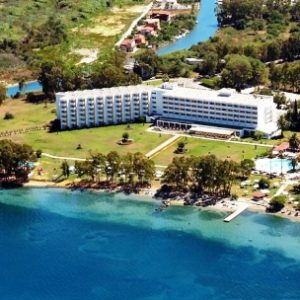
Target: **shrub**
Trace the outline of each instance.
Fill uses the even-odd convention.
[[[264,189],[269,187],[270,185],[270,181],[266,178],[261,178],[258,183],[259,187],[259,188]]]
[[[38,149],[36,152],[36,156],[37,158],[41,158],[42,152],[42,150]]]
[[[129,137],[129,136],[128,132],[124,132],[122,135],[122,139],[124,143],[125,142],[128,141]]]
[[[8,112],[6,112],[4,118],[4,120],[9,120],[14,118],[14,115],[12,113]]]
[[[280,211],[284,206],[287,201],[287,197],[283,195],[278,195],[280,196],[275,196],[270,202],[270,206],[268,210],[274,212]]]
[[[253,137],[255,140],[260,140],[264,138],[265,134],[263,132],[256,130]]]

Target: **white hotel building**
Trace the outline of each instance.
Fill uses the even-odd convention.
[[[224,89],[219,91],[203,90],[179,87],[169,84],[164,84],[161,88],[157,88],[143,85],[100,89],[60,93],[56,94],[57,113],[60,120],[62,129],[69,128],[99,126],[105,124],[114,124],[130,122],[140,117],[150,117],[160,125],[178,126],[182,124],[188,128],[205,128],[217,132],[227,129],[238,135],[243,135],[246,131],[251,132],[258,130],[264,132],[268,138],[278,134],[277,115],[273,97],[241,94],[231,90]]]

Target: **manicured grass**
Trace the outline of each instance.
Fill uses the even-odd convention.
[[[244,142],[256,143],[265,144],[274,145],[278,145],[284,142],[287,142],[291,136],[292,136],[294,132],[290,131],[284,131],[283,137],[282,138],[270,139],[266,139],[258,140],[258,141],[252,138],[244,138],[240,140]],[[299,132],[297,133],[296,131],[296,133],[299,139],[300,138],[300,134]]]
[[[169,138],[169,135],[160,135],[153,133],[145,132],[150,124],[131,124],[129,130],[125,124],[104,127],[84,129],[69,131],[64,131],[56,133],[50,133],[43,130],[35,131],[14,135],[10,137],[14,142],[26,143],[32,146],[35,150],[40,149],[44,152],[59,156],[70,156],[84,158],[88,155],[89,150],[101,152],[105,154],[111,151],[115,150],[122,154],[129,152],[141,152],[145,154]],[[46,108],[44,104],[33,104],[27,103],[21,100],[8,100],[0,108],[0,131],[13,130],[45,125],[57,116],[52,112],[56,105],[52,103],[48,104]],[[131,145],[122,146],[117,144],[122,135],[126,130],[134,141]],[[3,120],[5,112],[9,112],[14,115],[14,119],[8,120]],[[81,144],[82,150],[76,150],[77,144]]]
[[[110,151],[118,151],[118,153],[123,154],[130,152],[141,152],[145,154],[149,151],[157,146],[170,137],[165,135],[160,136],[156,134],[145,132],[149,125],[133,124],[128,131],[126,125],[116,125],[104,127],[84,129],[54,133],[49,133],[45,131],[38,131],[27,133],[23,135],[16,136],[16,140],[27,143],[35,149],[40,149],[44,152],[59,156],[63,156],[85,158],[90,150],[99,152],[106,154]],[[134,141],[131,145],[118,145],[117,142],[121,139],[122,135],[126,130]],[[82,149],[78,150],[75,148],[81,143]]]
[[[55,107],[55,103],[47,103],[47,106],[43,103],[38,104],[34,104],[28,103],[22,100],[7,100],[4,104],[0,106],[0,132],[17,129],[27,128],[35,126],[40,126],[44,125],[48,123],[57,117],[54,111]],[[14,115],[14,119],[8,120],[4,120],[3,118],[6,112],[10,112]]]
[[[230,159],[235,161],[239,161],[245,158],[255,158],[255,156],[265,152],[269,149],[265,147],[257,147],[250,145],[245,145],[239,144],[229,143],[222,141],[214,141],[196,138],[181,138],[178,142],[180,141],[187,142],[186,147],[187,151],[185,155],[190,156],[199,156],[211,154],[217,155],[216,156],[221,159]],[[179,157],[180,155],[174,153],[177,147],[177,143],[176,143],[153,157],[156,164],[161,165],[166,165],[170,163],[174,157]]]

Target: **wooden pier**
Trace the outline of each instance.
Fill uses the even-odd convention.
[[[239,206],[239,208],[231,214],[224,219],[224,222],[229,222],[235,218],[249,207],[250,205],[246,203],[240,203]]]

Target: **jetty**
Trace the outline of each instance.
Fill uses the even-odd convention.
[[[235,211],[224,219],[224,222],[229,222],[231,221],[244,211],[250,206],[250,204],[244,203],[240,203],[239,206],[236,211]]]

